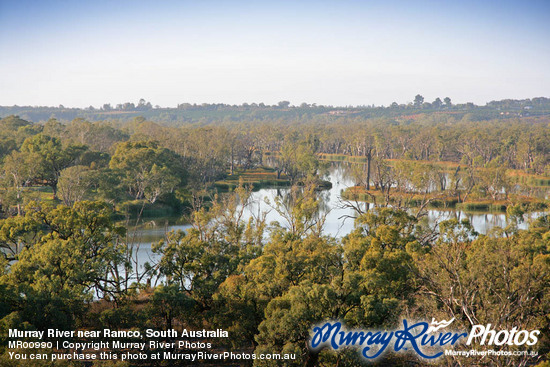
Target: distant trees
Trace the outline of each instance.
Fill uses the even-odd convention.
[[[288,101],[279,101],[281,102],[277,102],[279,103],[277,104],[279,108],[288,108],[290,104],[290,102]]]
[[[139,110],[148,110],[152,109],[152,105],[151,103],[146,101],[145,99],[141,98],[139,101],[136,109]]]
[[[438,97],[431,103],[427,103],[422,95],[419,94],[414,97],[413,106],[416,108],[427,108],[440,109],[444,106],[448,109],[452,107],[451,99],[449,97],[445,97],[443,101]],[[398,104],[395,102],[390,105],[391,108],[397,108]]]
[[[110,151],[113,146],[117,143],[128,139],[128,135],[119,129],[115,128],[109,124],[100,122],[92,123],[83,119],[73,119],[70,123],[63,127],[63,137],[75,144],[87,145],[92,150],[106,152]]]
[[[189,173],[189,177],[194,186],[203,186],[222,178],[226,175],[231,163],[231,145],[227,138],[229,134],[226,128],[220,127],[204,127],[194,128],[186,127],[179,131],[178,139],[173,142],[175,146],[174,151],[181,155],[185,159]]]
[[[245,103],[238,105],[219,103],[181,103],[175,108],[155,106],[155,109],[145,99],[141,99],[141,106],[140,101],[121,103],[115,105],[105,104],[99,109],[19,106],[0,106],[0,116],[18,115],[27,120],[38,121],[46,121],[53,116],[60,120],[69,121],[79,117],[84,117],[92,122],[101,121],[117,120],[123,123],[130,121],[140,113],[146,115],[149,119],[175,126],[184,123],[215,123],[225,118],[243,123],[254,121],[258,122],[273,121],[300,122],[318,120],[339,120],[342,115],[351,114],[365,118],[371,118],[390,117],[399,110],[405,110],[425,106],[424,109],[435,108],[432,103],[418,101],[416,105],[412,102],[408,104],[391,103],[388,107],[376,106],[371,104],[359,106],[343,106],[337,107],[303,103],[296,106],[281,107],[277,104],[273,105],[262,103]],[[444,103],[443,107],[447,110],[452,109],[457,112],[454,116],[460,119],[466,111],[475,112],[476,118],[491,119],[501,116],[512,117],[523,117],[531,115],[547,115],[550,110],[550,98],[538,97],[533,99],[492,101],[483,106],[477,106],[473,104],[453,104],[442,98]],[[334,116],[327,118],[326,112],[333,112]]]
[[[424,102],[424,97],[419,94],[415,96],[414,101],[413,103],[416,108],[420,108]]]
[[[116,107],[117,110],[128,111],[132,111],[136,109],[135,103],[127,102],[122,104],[117,104]]]
[[[437,99],[429,105],[444,110],[436,114],[424,109],[424,114],[408,116],[404,106],[388,112],[393,118],[365,118],[358,114],[334,117],[327,114],[317,121],[308,116],[290,128],[282,119],[244,123],[227,120],[222,126],[206,124],[199,126],[187,125],[177,128],[154,123],[141,116],[134,117],[131,122],[94,123],[79,117],[66,124],[52,117],[43,124],[33,124],[14,115],[0,120],[0,156],[4,161],[2,184],[7,189],[0,194],[5,205],[4,213],[20,212],[25,202],[38,195],[31,186],[50,186],[57,200],[57,182],[63,169],[77,165],[86,166],[94,180],[85,197],[105,199],[112,203],[130,198],[157,203],[159,198],[166,197],[187,186],[193,192],[195,187],[206,188],[227,175],[268,163],[294,182],[305,182],[307,177],[318,177],[324,172],[320,154],[353,156],[365,165],[355,167],[356,183],[370,190],[371,185],[386,192],[405,191],[414,186],[403,187],[395,164],[387,160],[404,160],[436,163],[446,161],[461,165],[459,169],[441,168],[449,164],[431,165],[434,172],[433,187],[448,187],[459,200],[485,197],[494,200],[506,199],[521,191],[528,194],[527,178],[518,176],[514,170],[543,176],[550,172],[550,152],[546,143],[550,137],[544,118],[530,119],[488,119],[481,125],[474,119],[456,117],[462,107],[456,107],[452,114],[445,111],[451,99],[444,103]],[[115,167],[116,146],[129,140],[133,143],[155,141],[156,147],[172,157],[185,172],[176,174],[163,163],[147,164],[147,174],[136,174],[134,169],[142,164],[139,158],[123,167]],[[268,107],[271,112],[279,113],[276,107]],[[141,191],[137,186],[150,187]]]

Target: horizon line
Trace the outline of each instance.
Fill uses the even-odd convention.
[[[303,101],[295,105],[286,98],[274,104],[262,102],[243,102],[239,104],[233,104],[222,102],[183,102],[179,103],[175,106],[162,106],[158,104],[154,104],[141,97],[136,105],[134,102],[128,101],[117,103],[113,103],[107,102],[97,107],[93,105],[85,106],[66,106],[62,103],[56,106],[50,105],[28,105],[22,104],[4,105],[0,104],[1,108],[17,107],[22,108],[26,107],[35,108],[47,108],[70,109],[80,109],[84,110],[92,107],[97,110],[101,110],[104,105],[110,105],[114,109],[119,105],[127,103],[134,103],[136,107],[141,100],[152,105],[150,109],[177,109],[179,105],[188,104],[194,107],[200,107],[205,104],[208,105],[223,105],[229,107],[242,107],[247,104],[250,107],[257,107],[262,104],[266,107],[277,107],[278,103],[284,102],[288,102],[288,107],[300,107],[305,103],[309,107],[342,108],[389,108],[394,102],[401,106],[408,106],[414,103],[414,101],[408,101],[404,103],[399,103],[395,101],[387,105],[363,104],[359,105],[339,105],[312,103]],[[523,101],[541,98],[550,99],[550,96],[533,96],[535,97],[493,99],[482,104],[477,104],[471,101],[465,102],[453,102],[451,97],[452,106],[461,105],[472,104],[479,107],[485,106],[492,102],[507,101]],[[432,103],[439,97],[442,101],[449,96],[437,97],[432,101],[424,101],[424,103]]]

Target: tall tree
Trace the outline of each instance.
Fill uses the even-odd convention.
[[[60,174],[63,169],[75,164],[80,156],[87,148],[83,146],[70,145],[64,149],[59,139],[42,134],[38,134],[28,138],[24,141],[20,151],[26,154],[35,156],[38,160],[32,163],[36,166],[36,179],[43,182],[52,188],[53,194],[53,198],[57,199],[57,187]]]
[[[419,94],[415,96],[414,101],[414,106],[417,108],[421,108],[423,103],[424,103],[424,97]]]
[[[136,199],[146,199],[153,204],[161,194],[170,192],[180,185],[185,182],[186,174],[181,157],[167,149],[161,147],[155,142],[150,142],[143,141],[139,142],[130,142],[120,143],[110,161],[110,168],[120,170],[124,175],[124,181],[128,189],[129,194]]]

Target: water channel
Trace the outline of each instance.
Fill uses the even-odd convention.
[[[352,217],[356,216],[356,212],[351,208],[342,206],[341,191],[355,184],[348,174],[345,163],[333,163],[329,169],[328,176],[324,178],[332,182],[332,188],[319,193],[323,213],[326,217],[324,232],[328,235],[336,237],[342,237],[351,232],[355,226]],[[153,220],[145,220],[144,224],[129,231],[129,237],[137,246],[138,263],[142,266],[146,262],[153,262],[158,258],[151,250],[151,244],[163,238],[167,232],[174,230],[187,230],[191,225],[183,223],[176,218],[157,218]],[[430,209],[424,219],[431,226],[435,226],[440,222],[447,219],[456,218],[460,220],[468,218],[478,233],[486,234],[495,227],[505,228],[509,221],[504,213],[466,212],[460,210]],[[265,188],[252,193],[250,204],[246,211],[246,216],[256,215],[261,212],[267,212],[267,223],[278,222],[285,227],[285,221],[272,206],[277,196],[284,196],[290,188]],[[542,214],[539,212],[525,214],[524,222],[519,224],[519,228],[526,229],[531,221]]]

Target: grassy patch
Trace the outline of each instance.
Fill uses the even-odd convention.
[[[236,170],[233,174],[229,175],[223,180],[215,182],[214,186],[219,190],[224,191],[230,191],[235,189],[241,183],[252,186],[253,191],[268,187],[280,187],[289,186],[290,182],[285,175],[281,175],[278,179],[276,169],[264,167],[247,170]]]
[[[457,196],[446,195],[444,196],[440,193],[427,194],[427,196],[394,191],[390,193],[390,204],[400,203],[409,207],[419,207],[427,200],[431,200],[427,206],[428,208],[443,209],[454,208],[466,211],[499,212],[505,212],[508,206],[516,204],[520,204],[525,211],[539,211],[548,209],[548,203],[542,200],[525,196],[511,196],[509,200],[494,200],[472,198],[464,202],[458,202]],[[375,200],[379,203],[385,201],[385,195],[378,190],[367,190],[362,187],[354,186],[343,191],[342,195],[344,199],[371,202]]]
[[[507,170],[507,175],[512,181],[514,183],[527,186],[528,187],[550,187],[550,177],[549,177],[526,173],[520,170]]]

